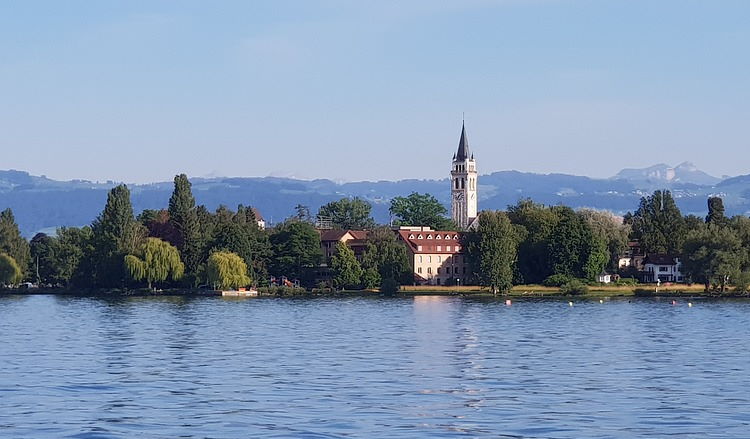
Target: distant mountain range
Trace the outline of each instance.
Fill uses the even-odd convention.
[[[747,214],[750,210],[750,175],[721,179],[707,175],[688,162],[674,167],[661,164],[643,169],[625,169],[609,180],[561,174],[537,174],[514,171],[503,171],[479,176],[480,209],[503,209],[521,199],[528,198],[550,205],[564,204],[575,208],[586,207],[608,210],[620,214],[636,209],[640,198],[659,188],[672,189],[682,212],[705,216],[707,196],[723,196],[728,214]],[[307,181],[285,178],[264,177],[260,178],[191,178],[196,201],[212,210],[222,204],[234,208],[239,204],[250,205],[259,209],[269,223],[279,222],[292,215],[295,205],[307,205],[314,214],[322,204],[345,197],[358,196],[372,202],[374,219],[383,223],[389,222],[388,207],[392,198],[414,192],[431,193],[449,208],[450,196],[448,179],[434,180],[415,180],[339,183],[323,179]],[[49,231],[60,226],[79,226],[90,224],[103,208],[108,191],[116,182],[96,183],[83,180],[58,181],[20,171],[0,171],[0,209],[12,208],[23,234],[29,237],[40,230]],[[130,186],[135,213],[146,209],[166,208],[172,189],[172,181]]]

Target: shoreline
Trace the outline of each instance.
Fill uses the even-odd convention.
[[[520,285],[513,287],[509,293],[495,295],[485,288],[475,286],[461,287],[417,286],[405,286],[396,294],[391,297],[444,296],[474,297],[481,298],[578,298],[587,299],[640,297],[709,298],[750,298],[750,293],[705,291],[702,285],[672,285],[660,288],[656,292],[656,285],[620,286],[603,286],[591,287],[587,294],[570,295],[562,294],[559,288],[536,285]],[[0,290],[0,295],[51,295],[75,297],[107,297],[111,298],[132,297],[222,297],[221,291],[177,288],[152,291],[147,289],[80,289],[58,288],[41,288],[37,289],[28,289]],[[261,288],[258,296],[249,298],[269,298],[278,297],[301,298],[342,297],[361,297],[388,296],[375,289],[367,290],[341,290],[337,291],[303,290],[298,291],[290,290],[277,291]]]

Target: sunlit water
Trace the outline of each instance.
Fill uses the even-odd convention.
[[[405,438],[425,437],[616,438],[623,437],[750,438],[750,301],[696,301],[693,307],[662,300],[581,301],[570,308],[566,300],[518,301],[508,308],[501,302],[446,297],[321,299],[303,300],[272,299],[170,298],[137,298],[114,300],[44,296],[0,296],[0,437],[57,438],[146,437],[150,438],[341,437]]]

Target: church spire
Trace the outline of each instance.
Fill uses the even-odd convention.
[[[465,125],[462,120],[462,130],[457,153],[454,160],[461,161],[468,159],[471,155],[469,149],[469,145],[465,129]]]

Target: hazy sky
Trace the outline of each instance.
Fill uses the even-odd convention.
[[[511,169],[538,172],[559,172],[606,177],[623,168],[690,161],[716,176],[750,173],[750,0],[554,0],[202,1],[11,0],[0,2],[0,169],[15,168],[60,179],[78,178],[140,182],[169,180],[178,171],[191,175],[324,177],[336,180],[434,178],[447,176],[460,133],[461,113],[465,112],[469,139],[482,173]]]

